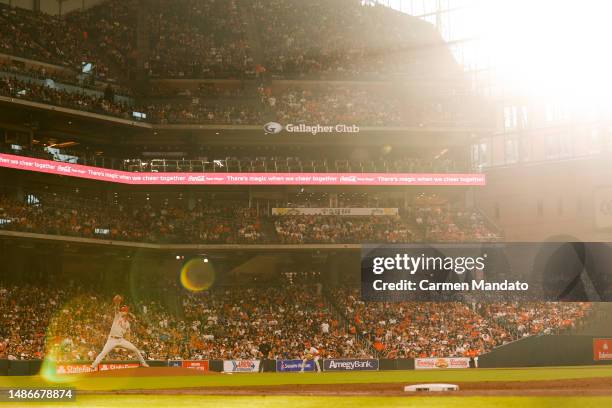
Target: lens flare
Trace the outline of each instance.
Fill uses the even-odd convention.
[[[215,280],[215,271],[211,262],[206,258],[196,258],[190,260],[184,264],[181,270],[180,277],[181,284],[187,289],[193,292],[197,292],[209,289],[213,284]]]
[[[87,367],[102,347],[104,340],[99,334],[98,325],[106,325],[101,316],[100,309],[93,306],[99,301],[93,296],[79,295],[64,300],[50,317],[45,336],[45,356],[39,374],[44,380],[50,383],[75,384],[88,371]],[[71,375],[60,367],[66,365],[80,366]],[[87,309],[93,312],[86,313]]]

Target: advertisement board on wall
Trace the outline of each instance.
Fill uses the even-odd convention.
[[[132,368],[136,368],[140,366],[139,363],[102,363],[98,366],[97,370],[93,370],[90,364],[85,364],[79,363],[75,364],[71,364],[58,363],[56,366],[56,374],[72,374],[85,373],[97,371],[105,371],[123,369]]]
[[[140,367],[140,363],[117,363],[109,364],[103,363],[98,366],[99,371],[103,371],[114,370],[132,368],[136,368]]]
[[[167,362],[169,367],[173,367],[190,368],[197,369],[203,371],[209,371],[209,360],[171,360]]]
[[[470,368],[469,363],[470,359],[466,357],[460,357],[456,358],[415,358],[415,369],[463,369]]]
[[[458,174],[452,173],[209,173],[185,173],[181,172],[167,173],[155,172],[147,173],[131,172],[27,157],[0,153],[0,167],[95,180],[134,185],[310,185],[405,186],[409,185],[424,186],[486,186],[486,175],[478,173]]]
[[[302,367],[303,360],[296,359],[294,360],[276,360],[276,372],[297,372],[301,371]],[[314,360],[307,360],[304,365],[304,371],[314,371],[315,366],[314,364]]]
[[[323,362],[323,371],[373,371],[378,370],[379,366],[379,359],[325,359]]]
[[[599,339],[593,339],[593,359],[596,361],[612,361],[612,338],[603,338]]]
[[[223,372],[258,372],[259,370],[260,360],[223,360]]]
[[[56,366],[56,374],[73,374],[86,373],[96,371],[91,368],[90,364],[62,364],[58,363]]]
[[[182,361],[182,367],[185,368],[195,369],[201,371],[209,371],[209,361],[207,360],[185,360],[187,361]]]
[[[272,208],[272,215],[277,215],[281,216],[288,215],[322,215],[345,216],[391,216],[398,215],[398,208],[309,208]]]

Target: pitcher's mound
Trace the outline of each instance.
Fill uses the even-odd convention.
[[[177,376],[189,376],[212,375],[220,375],[216,372],[204,371],[190,368],[174,367],[140,367],[138,368],[131,368],[100,371],[83,374],[83,376],[94,377],[154,377]]]

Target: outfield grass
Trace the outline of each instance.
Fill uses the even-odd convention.
[[[177,388],[198,387],[241,386],[305,384],[389,383],[400,382],[404,383],[428,382],[524,381],[603,377],[612,377],[612,366],[591,367],[560,367],[513,369],[440,370],[423,371],[411,370],[407,371],[347,372],[305,373],[279,373],[188,376],[146,377],[122,377],[58,376],[59,384],[46,380],[39,376],[21,377],[0,377],[0,388],[48,386],[55,384],[75,387],[81,390],[108,390]]]
[[[77,397],[77,403],[47,404],[38,403],[30,405],[37,407],[56,407],[60,406],[71,407],[144,407],[150,408],[165,407],[219,407],[238,408],[245,407],[249,408],[258,407],[289,407],[293,408],[312,407],[324,408],[329,407],[347,408],[362,407],[366,408],[381,407],[408,407],[431,408],[449,407],[458,408],[486,408],[497,407],[520,408],[569,408],[573,407],[588,408],[612,407],[612,397],[419,397],[296,397],[280,396],[258,397],[204,396],[147,396],[137,395],[133,396],[117,395],[110,396],[87,395]],[[16,404],[1,404],[2,408],[21,406]]]

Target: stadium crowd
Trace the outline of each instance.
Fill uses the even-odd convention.
[[[314,286],[294,285],[281,288],[226,288],[195,294],[181,294],[181,316],[169,314],[158,301],[149,299],[130,304],[132,317],[132,339],[149,359],[241,359],[262,358],[258,348],[264,342],[271,345],[271,354],[265,358],[301,358],[307,343],[316,346],[322,357],[356,356],[371,357],[371,352],[361,346],[354,336],[348,334],[333,315]],[[1,357],[16,360],[40,359],[50,353],[61,361],[92,361],[104,344],[114,316],[110,296],[78,288],[33,290],[30,286],[0,287],[2,312],[0,319],[4,331],[3,336],[8,346]],[[116,350],[109,358],[125,359],[128,355]],[[37,301],[27,302],[35,292]]]
[[[208,243],[230,244],[235,243],[257,243],[276,242],[286,244],[315,243],[348,243],[377,242],[393,243],[422,242],[425,237],[419,225],[419,219],[409,215],[399,216],[285,215],[272,217],[258,216],[256,210],[229,204],[206,204],[199,199],[192,208],[164,203],[139,205],[129,202],[115,202],[108,206],[100,201],[83,199],[73,195],[61,195],[57,194],[36,194],[36,201],[25,202],[0,194],[0,229],[59,235],[141,242]],[[469,222],[460,225],[453,216],[454,212],[437,207],[436,211],[445,215],[453,227],[447,235],[440,233],[434,238],[428,237],[428,242],[443,241],[459,242],[498,239],[499,235],[486,227],[482,216],[476,212],[470,212]]]
[[[147,122],[165,124],[219,124],[260,125],[271,117],[279,123],[298,123],[331,125],[340,124],[368,126],[421,126],[427,123],[439,123],[442,117],[433,110],[427,111],[423,105],[412,110],[399,110],[400,100],[378,92],[372,92],[347,86],[338,86],[329,91],[321,92],[303,88],[272,92],[261,91],[261,103],[254,99],[249,103],[236,104],[207,99],[193,98],[154,99],[139,107],[114,97],[115,88],[124,93],[130,93],[123,88],[113,87],[112,94],[104,93],[111,85],[98,84],[97,92],[87,92],[82,88],[70,89],[54,83],[50,84],[45,80],[51,77],[38,70],[18,72],[12,69],[8,72],[19,76],[0,75],[0,95],[123,118],[131,118],[134,111],[145,113]],[[73,77],[68,75],[57,78],[68,83],[78,81]],[[225,91],[219,90],[222,95]]]
[[[264,46],[265,66],[268,71],[282,76],[351,77],[367,75],[379,75],[392,72],[415,73],[419,64],[425,64],[423,53],[414,52],[417,44],[426,44],[433,49],[442,42],[431,26],[407,15],[382,6],[364,6],[359,0],[343,0],[337,1],[315,0],[307,2],[296,0],[255,0],[252,7]]]
[[[379,89],[371,90],[335,85],[337,86],[329,86],[324,89],[292,88],[276,90],[266,88],[260,89],[262,101],[267,108],[274,116],[276,122],[285,123],[357,124],[372,126],[395,126],[418,123],[418,119],[407,118],[407,113],[399,109],[400,102],[397,96],[390,95]]]
[[[0,52],[2,53],[50,63],[69,68],[77,72],[81,72],[83,61],[94,65],[96,77],[103,80],[117,80],[119,71],[127,73],[133,60],[128,57],[133,53],[135,41],[135,7],[136,1],[132,0],[127,1],[111,0],[82,12],[69,13],[66,17],[57,17],[43,13],[0,4]],[[110,69],[113,65],[117,69]]]
[[[282,0],[265,1],[161,0],[143,10],[137,0],[109,0],[88,9],[70,12],[63,16],[55,16],[0,4],[0,53],[33,60],[11,72],[20,75],[4,85],[0,94],[125,118],[131,117],[133,111],[147,113],[147,121],[163,123],[263,124],[272,119],[282,123],[356,124],[363,126],[420,126],[455,122],[464,115],[458,107],[443,107],[442,102],[422,99],[410,102],[398,97],[405,92],[385,92],[377,85],[367,90],[346,82],[342,85],[294,86],[284,89],[272,89],[270,79],[300,76],[349,79],[355,76],[371,75],[388,80],[389,72],[407,73],[416,70],[431,75],[433,66],[450,68],[452,57],[444,63],[417,50],[416,44],[426,44],[443,58],[448,54],[435,30],[426,23],[386,7],[365,5],[359,0],[310,1]],[[42,81],[48,80],[99,89],[112,85],[117,94],[130,95],[138,65],[153,78],[237,78],[251,80],[249,86],[232,90],[233,95],[241,98],[241,106],[213,101],[194,101],[194,96],[218,97],[228,92],[196,92],[180,100],[142,100],[135,106],[128,106],[112,98],[97,98],[88,93],[58,87],[52,90],[24,79],[23,75]],[[136,49],[137,24],[150,40],[146,52]],[[54,63],[58,68],[36,67],[36,61]],[[91,72],[83,76],[83,64],[90,66]],[[324,16],[316,26],[306,22]],[[262,86],[259,101],[255,91],[257,84]],[[166,90],[165,95],[176,93]]]
[[[264,122],[262,110],[252,106],[246,105],[209,105],[191,101],[169,101],[150,104],[143,108],[152,122],[163,124],[223,124],[246,125],[256,125]]]
[[[85,74],[80,74],[68,69],[50,69],[43,66],[19,64],[17,62],[8,60],[4,62],[0,60],[0,76],[7,77],[12,77],[33,82],[33,80],[46,81],[49,83],[77,86],[83,89],[90,89],[102,92],[106,92],[110,89],[113,94],[131,95],[131,89],[107,82],[97,81],[93,78]]]
[[[109,0],[89,9],[57,17],[0,4],[0,53],[58,65],[67,70],[0,65],[0,95],[129,119],[134,111],[146,113],[149,122],[168,124],[262,124],[269,120],[285,123],[354,124],[366,126],[419,126],[445,122],[450,112],[431,99],[416,106],[377,85],[373,90],[352,84],[274,86],[274,79],[389,79],[393,74],[453,76],[454,60],[432,25],[382,6],[364,6],[361,0],[159,0],[143,11],[138,0]],[[149,359],[188,359],[301,358],[308,343],[319,349],[321,357],[373,357],[400,358],[461,356],[482,353],[523,337],[559,332],[579,325],[589,315],[590,303],[401,303],[362,302],[356,290],[332,289],[324,295],[313,285],[296,284],[279,287],[221,287],[198,294],[179,292],[180,308],[173,314],[156,298],[129,302],[133,319],[133,340]],[[484,241],[500,238],[479,212],[440,205],[418,205],[397,216],[292,215],[267,218],[244,206],[196,203],[190,206],[114,203],[50,194],[36,194],[23,201],[0,194],[0,229],[48,234],[140,242],[223,244],[281,243],[286,244],[325,243]],[[91,361],[104,345],[113,317],[110,294],[69,285],[63,288],[0,285],[0,358],[23,361],[52,355],[63,361]],[[238,78],[252,80],[244,89],[202,84],[195,92],[157,91],[140,107],[105,92],[110,83],[131,83],[139,66],[151,78]],[[385,169],[398,172],[435,171],[443,161],[398,160]],[[83,63],[90,64],[97,83],[83,84]],[[149,37],[142,39],[151,49],[137,50],[137,30]],[[258,350],[261,343],[271,344],[272,354],[263,357]],[[123,351],[114,351],[108,358],[127,359]],[[54,86],[53,82],[90,88],[86,89]],[[299,172],[309,165],[299,161]]]
[[[143,106],[136,106],[127,99],[120,100],[114,96],[117,91],[128,95],[130,90],[104,83],[84,84],[75,76],[68,74],[57,74],[47,75],[44,70],[15,68],[9,65],[0,66],[6,74],[0,76],[0,95],[123,118],[131,118],[134,111],[145,113],[147,122],[165,124],[218,124],[261,125],[271,118],[280,123],[298,123],[331,125],[340,124],[368,126],[421,126],[443,121],[443,113],[421,105],[402,110],[400,100],[379,90],[368,90],[347,86],[337,86],[323,92],[306,87],[272,91],[268,88],[261,89],[259,102],[256,98],[246,99],[239,104],[218,99],[223,96],[240,94],[240,91],[229,90],[211,87],[207,98],[190,97],[143,100]],[[71,89],[54,80],[80,87]],[[85,86],[95,90],[86,91]]]
[[[99,95],[87,93],[82,91],[72,92],[50,86],[44,83],[31,81],[22,80],[12,77],[0,77],[0,96],[6,96],[14,98],[38,102],[84,111],[124,118],[130,118],[132,111],[131,107],[126,103],[119,102],[114,99],[106,98],[103,94]]]
[[[381,357],[393,358],[442,357],[459,357],[485,353],[496,347],[526,336],[557,333],[578,326],[592,306],[588,303],[524,302],[518,303],[497,302],[476,304],[452,302],[401,302],[395,303],[360,301],[359,290],[343,289],[332,290],[332,296],[342,314],[351,323],[350,332],[358,334],[369,340],[373,347]]]
[[[71,12],[59,17],[0,4],[0,52],[78,69],[83,61],[93,62],[100,78],[116,78],[118,73],[130,72],[136,60],[137,26],[141,24],[150,41],[146,67],[152,76],[188,78],[209,77],[251,77],[265,72],[288,76],[312,75],[316,76],[335,75],[349,76],[395,72],[407,73],[422,72],[434,54],[443,54],[440,37],[431,26],[417,19],[382,6],[368,6],[357,0],[312,1],[280,0],[268,1],[254,0],[249,2],[204,0],[159,1],[143,10],[136,0],[123,1],[109,0],[88,9]],[[434,51],[418,52],[418,44],[427,44]],[[137,14],[144,14],[144,18],[138,19]]]
[[[413,242],[415,240],[410,222],[399,216],[367,216],[351,217],[320,215],[310,215],[306,216],[281,216],[276,218],[275,229],[280,242],[286,244],[309,243],[327,243],[331,244],[344,243],[374,243],[378,242],[397,243]]]
[[[255,73],[253,60],[246,35],[245,22],[236,1],[194,0],[161,0],[155,6],[155,10],[148,14],[148,23],[151,34],[152,47],[149,68],[151,76],[176,78],[251,77]]]
[[[479,242],[495,240],[499,238],[497,234],[488,227],[486,221],[481,213],[462,210],[456,211],[451,211],[439,206],[421,206],[415,210],[415,221],[418,226],[424,230],[425,237],[428,241],[437,242],[445,241],[456,242],[468,241]]]
[[[532,335],[545,334],[554,334],[556,330],[575,326],[577,320],[585,316],[588,310],[588,305],[580,303],[566,303],[554,304],[558,307],[543,308],[540,303],[530,302],[523,302],[521,303],[494,303],[480,304],[478,309],[480,314],[486,318],[492,320],[498,325],[506,330],[513,339],[518,339]]]
[[[205,206],[199,202],[189,211],[178,207],[170,206],[153,207],[149,205],[139,206],[115,205],[107,206],[95,201],[78,200],[73,197],[49,194],[41,197],[40,202],[33,204],[22,203],[4,196],[0,197],[0,228],[27,232],[130,241],[198,243],[249,243],[264,242],[268,240],[261,230],[261,221],[248,208]]]
[[[577,326],[589,315],[590,303],[528,303],[520,304],[496,303],[484,304],[403,302],[399,303],[363,303],[355,290],[334,289],[326,295],[334,298],[331,303],[312,285],[294,284],[281,287],[225,287],[194,294],[181,292],[179,313],[169,313],[160,301],[151,298],[129,303],[132,323],[131,338],[149,359],[244,359],[263,358],[258,347],[264,342],[272,346],[269,358],[289,359],[302,358],[307,344],[315,346],[323,358],[358,357],[405,358],[428,357],[454,357],[481,354],[506,343],[526,336],[555,333]],[[114,316],[110,295],[89,289],[71,286],[60,289],[0,285],[1,327],[0,342],[5,344],[0,357],[15,360],[40,359],[50,354],[62,361],[92,361],[103,346]],[[124,351],[115,350],[108,358],[121,360],[130,358]]]

